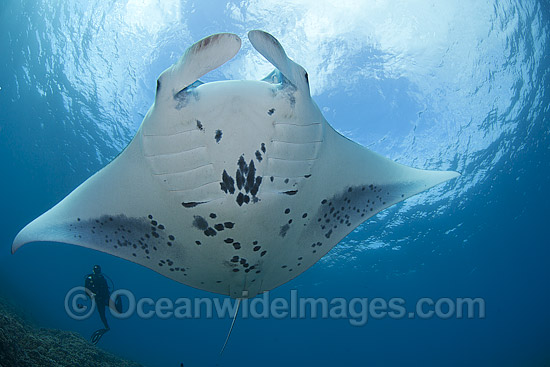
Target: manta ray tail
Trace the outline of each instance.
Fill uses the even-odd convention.
[[[237,303],[235,312],[229,331],[224,344],[220,352],[220,355],[222,355],[228,342],[235,323],[235,321],[237,317],[240,305],[241,299],[242,298],[237,298]]]

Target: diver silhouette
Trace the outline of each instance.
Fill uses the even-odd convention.
[[[118,296],[113,306],[110,302],[111,289],[110,289],[106,279],[106,275],[102,274],[100,265],[95,265],[93,268],[93,272],[85,277],[85,286],[87,293],[96,303],[97,309],[104,327],[103,329],[98,329],[92,334],[91,339],[92,344],[97,344],[103,335],[110,330],[105,313],[106,307],[114,308],[118,313],[122,312],[122,307],[121,300]]]

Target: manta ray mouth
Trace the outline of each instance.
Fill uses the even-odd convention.
[[[192,91],[201,86],[206,84],[210,84],[220,82],[243,81],[243,80],[250,81],[256,81],[265,82],[272,85],[279,86],[290,86],[296,88],[290,81],[290,80],[283,75],[280,70],[276,69],[270,72],[267,76],[263,78],[258,80],[252,79],[230,79],[214,80],[206,82],[202,80],[197,80],[190,85],[181,90],[179,93],[187,91],[188,92]]]
[[[191,84],[180,91],[179,93],[186,91],[190,91],[194,90],[199,87],[206,84],[210,84],[220,82],[229,82],[236,81],[240,82],[245,81],[254,81],[265,82],[272,85],[280,85],[278,86],[287,85],[293,85],[278,69],[273,69],[267,76],[263,78],[258,80],[254,79],[227,79],[215,80],[209,81],[197,80]]]

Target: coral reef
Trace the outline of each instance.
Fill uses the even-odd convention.
[[[0,297],[0,367],[94,367],[143,367],[142,365],[126,360],[104,351],[93,345],[77,333],[59,330],[39,328],[34,327],[21,316],[13,306]]]

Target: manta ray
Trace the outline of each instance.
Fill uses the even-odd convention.
[[[226,33],[214,34],[193,44],[176,63],[163,72],[157,80],[155,100],[131,142],[114,160],[83,183],[55,206],[22,229],[13,241],[12,254],[28,242],[59,242],[81,246],[110,254],[144,266],[185,285],[239,299],[250,298],[288,282],[312,266],[356,227],[380,211],[458,175],[451,171],[431,171],[412,168],[394,162],[344,137],[331,127],[310,95],[308,72],[288,57],[280,43],[271,35],[258,29],[247,33],[252,46],[276,68],[263,80],[232,80],[203,83],[198,79],[233,58],[241,48],[241,40],[236,34]]]

